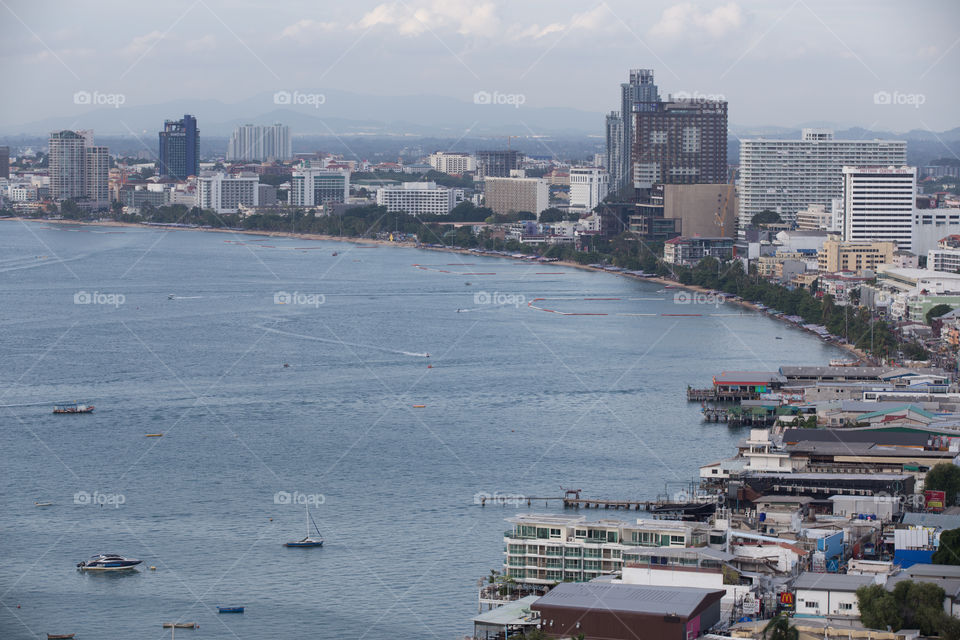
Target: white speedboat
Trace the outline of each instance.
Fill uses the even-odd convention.
[[[85,561],[81,561],[77,566],[80,571],[113,571],[132,570],[138,565],[142,563],[142,560],[128,558],[115,554],[98,554]]]

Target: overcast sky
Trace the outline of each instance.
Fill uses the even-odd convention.
[[[191,97],[236,102],[263,91],[331,88],[379,95],[440,94],[471,102],[478,91],[518,94],[531,106],[562,106],[600,112],[618,108],[618,87],[631,67],[654,68],[661,92],[724,96],[729,101],[731,124],[791,126],[816,120],[898,131],[917,129],[943,130],[959,126],[960,4],[957,0],[792,0],[715,2],[516,0],[512,2],[445,0],[408,0],[388,2],[210,0],[153,2],[0,0],[0,63],[5,72],[1,116],[7,124],[84,112],[72,99],[76,91],[122,94],[127,105],[146,105]]]

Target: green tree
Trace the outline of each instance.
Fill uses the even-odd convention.
[[[764,628],[762,637],[766,640],[798,640],[799,636],[799,631],[791,625],[790,620],[787,616],[780,615],[770,620],[770,621]]]
[[[751,226],[755,227],[767,224],[780,223],[781,219],[780,215],[774,211],[770,210],[764,210],[754,215],[751,219]]]
[[[944,565],[960,565],[960,529],[953,529],[941,533],[939,546],[932,556],[932,563]]]
[[[894,595],[879,584],[859,587],[856,592],[861,621],[866,627],[876,629],[885,629],[889,627],[895,630],[902,628],[903,622]]]
[[[893,591],[893,596],[902,617],[904,627],[920,629],[922,635],[933,635],[937,633],[943,621],[943,602],[945,594],[942,588],[931,582],[916,582],[909,580],[904,580],[896,584]]]
[[[946,494],[945,499],[946,503],[951,505],[955,503],[957,495],[960,490],[960,468],[951,463],[939,463],[927,472],[924,483],[925,489],[944,491]]]
[[[945,304],[938,304],[933,307],[927,312],[925,316],[927,324],[932,324],[932,320],[940,317],[953,310],[952,306]]]

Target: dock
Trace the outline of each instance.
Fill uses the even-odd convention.
[[[664,500],[619,500],[581,497],[581,490],[567,490],[563,496],[549,496],[543,497],[525,496],[527,506],[542,501],[546,507],[552,502],[561,502],[563,508],[584,509],[607,509],[645,511],[655,515],[673,519],[696,519],[713,513],[716,507],[716,501],[704,502],[676,503]],[[485,506],[486,498],[481,496],[480,501],[481,506]],[[496,503],[495,499],[491,499],[491,503]]]

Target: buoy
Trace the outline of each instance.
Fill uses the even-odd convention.
[[[432,368],[432,365],[428,365],[427,369],[428,367],[428,369]]]
[[[423,404],[415,404],[414,403],[413,408],[424,408],[427,406]]]

